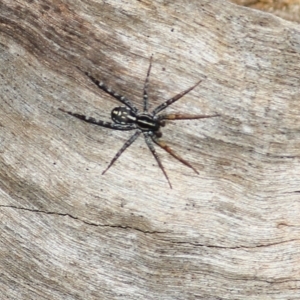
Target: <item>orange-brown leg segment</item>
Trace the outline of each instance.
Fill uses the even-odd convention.
[[[196,174],[200,174],[198,172],[191,164],[181,157],[170,148],[165,142],[161,141],[156,137],[154,135],[152,136],[151,136],[153,141],[159,146],[175,158],[185,165],[192,169],[193,169]]]
[[[186,114],[176,113],[172,113],[170,114],[162,114],[158,116],[158,119],[161,120],[178,120],[183,119],[181,120],[188,119],[199,119],[215,117],[219,116],[218,114],[212,115],[196,115]]]
[[[147,145],[157,162],[157,163],[162,171],[169,184],[169,185],[172,190],[172,186],[169,179],[167,174],[160,160],[152,143],[150,139],[150,138],[149,134],[145,133],[144,132],[145,140]],[[152,139],[154,138],[151,135]]]

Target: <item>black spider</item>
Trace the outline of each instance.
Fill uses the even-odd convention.
[[[169,114],[157,114],[184,96],[200,84],[201,80],[193,86],[164,102],[157,107],[150,114],[148,111],[148,95],[147,91],[152,61],[152,55],[151,57],[143,91],[143,113],[140,113],[136,107],[130,102],[130,100],[109,88],[102,82],[97,80],[88,73],[85,73],[98,87],[125,105],[125,107],[117,107],[112,110],[111,117],[114,123],[97,120],[93,118],[61,109],[60,110],[69,114],[86,122],[117,130],[136,130],[135,134],[129,138],[117,153],[102,174],[104,174],[130,145],[143,133],[147,144],[169,184],[170,188],[172,188],[169,178],[156,152],[151,140],[181,162],[195,171],[195,173],[199,174],[197,170],[188,162],[175,153],[172,149],[159,139],[162,135],[159,128],[165,126],[165,120],[192,119],[197,119],[214,117],[218,116],[217,114],[213,115],[195,115],[175,113]]]

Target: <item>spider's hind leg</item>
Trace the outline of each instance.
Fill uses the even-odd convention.
[[[188,162],[171,149],[165,142],[159,140],[157,136],[153,135],[151,137],[154,142],[163,149],[175,158],[185,165],[190,168],[197,174],[199,174],[197,170]]]
[[[184,120],[195,119],[199,119],[215,117],[220,116],[219,114],[211,115],[196,115],[180,113],[172,113],[168,114],[162,114],[158,115],[157,119],[160,120]]]
[[[145,139],[147,145],[154,157],[168,182],[171,189],[172,189],[172,185],[171,185],[170,181],[166,172],[154,147],[150,139],[150,135],[153,140],[153,136],[146,133],[144,133]]]

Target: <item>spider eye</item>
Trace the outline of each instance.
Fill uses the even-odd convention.
[[[114,122],[120,124],[128,124],[132,123],[136,121],[136,117],[134,113],[127,107],[116,107],[118,108],[114,108],[111,113],[111,117]]]

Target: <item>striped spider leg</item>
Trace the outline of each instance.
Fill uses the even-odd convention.
[[[87,117],[84,115],[65,110],[66,109],[59,108],[59,110],[68,114],[84,121],[88,123],[91,123],[100,126],[116,130],[120,130],[127,131],[132,130],[137,128],[135,124],[131,124],[123,125],[115,123],[108,122],[100,120],[96,120],[95,118],[91,117]]]
[[[199,174],[197,170],[188,162],[176,153],[164,142],[158,139],[162,136],[159,128],[165,126],[165,120],[196,119],[209,118],[219,116],[218,114],[212,115],[194,115],[177,113],[165,114],[157,114],[159,113],[191,91],[202,82],[198,81],[195,85],[176,95],[158,106],[150,114],[148,111],[148,89],[149,79],[152,63],[152,57],[151,55],[149,66],[146,77],[143,90],[143,111],[141,114],[138,110],[131,102],[128,98],[119,94],[106,86],[103,82],[99,81],[88,73],[85,73],[97,86],[105,92],[113,97],[124,105],[113,109],[111,113],[111,118],[113,122],[107,122],[95,119],[81,114],[75,113],[61,109],[60,110],[83,121],[111,129],[128,131],[131,130],[137,130],[124,144],[111,161],[102,174],[105,174],[106,172],[132,143],[143,133],[147,145],[149,149],[163,173],[171,189],[172,186],[168,176],[154,147],[153,143],[155,143],[179,161]]]

